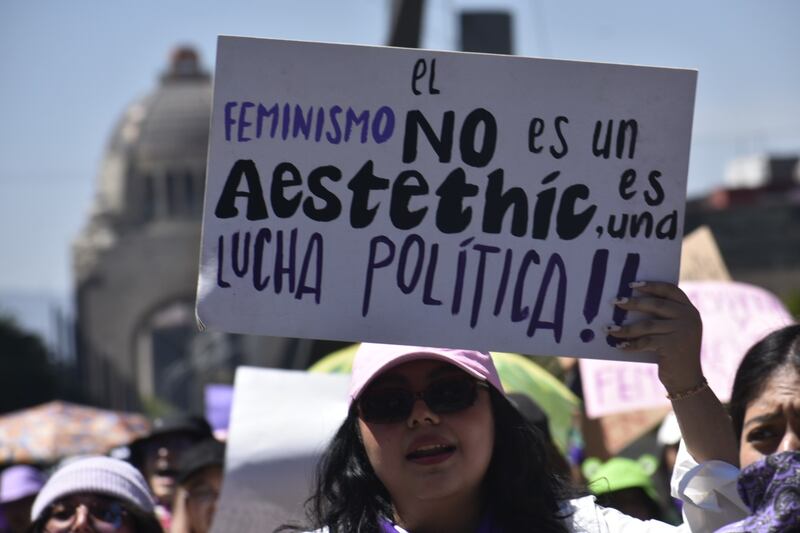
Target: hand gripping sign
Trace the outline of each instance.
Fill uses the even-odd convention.
[[[620,358],[601,328],[626,317],[608,302],[629,293],[628,283],[637,279],[677,281],[696,75],[695,71],[489,55],[224,37],[218,42],[197,307],[198,320],[207,327],[238,333],[463,347],[530,353],[606,358]],[[624,357],[647,360],[646,353]]]
[[[703,335],[701,353],[703,372],[716,395],[724,402],[729,400],[736,372],[743,357],[751,346],[773,331],[793,323],[791,315],[776,296],[759,287],[742,283],[726,281],[690,281],[681,283],[681,287],[700,313],[703,323]],[[617,413],[669,406],[665,390],[658,378],[658,366],[651,364],[627,364],[619,362],[581,360],[580,366],[586,411],[589,417],[594,418]]]

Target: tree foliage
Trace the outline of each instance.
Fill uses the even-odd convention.
[[[0,316],[0,414],[32,406],[54,399],[57,387],[54,371],[49,361],[47,349],[39,336],[21,329],[10,317]]]
[[[796,320],[800,320],[800,291],[794,291],[787,295],[783,299],[785,304],[790,313],[794,318]]]

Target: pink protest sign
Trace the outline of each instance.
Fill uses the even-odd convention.
[[[700,312],[703,321],[702,366],[710,385],[722,402],[729,399],[735,373],[742,358],[749,347],[770,332],[793,322],[792,318],[779,300],[769,292],[758,287],[736,282],[703,281],[681,283],[681,287]],[[580,366],[586,410],[589,417],[594,418],[617,413],[669,405],[665,397],[666,392],[658,379],[657,368],[655,364],[580,359]]]

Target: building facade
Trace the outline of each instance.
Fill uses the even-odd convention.
[[[194,312],[212,90],[211,77],[202,68],[195,50],[182,48],[175,51],[155,90],[127,108],[112,133],[97,180],[97,193],[89,221],[73,245],[76,296],[78,360],[79,372],[93,403],[119,409],[146,409],[152,412],[173,409],[201,412],[203,404],[203,386],[208,383],[231,383],[236,366],[243,364],[303,369],[308,363],[313,343],[291,339],[232,335],[216,332],[198,332]]]
[[[787,302],[800,301],[800,159],[797,155],[773,156],[763,154],[732,161],[726,174],[726,185],[705,197],[691,201],[687,204],[685,229],[687,234],[701,225],[709,226],[718,244],[720,251],[733,279],[763,287]]]

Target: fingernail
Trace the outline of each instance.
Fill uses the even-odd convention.
[[[633,281],[635,282],[630,282],[629,285],[630,288],[637,288],[642,287],[646,285],[646,282],[642,281]]]
[[[608,332],[615,332],[620,330],[622,328],[618,325],[614,324],[606,326],[605,327],[605,331]]]
[[[629,298],[625,297],[621,297],[616,299],[611,302],[615,305],[621,304],[625,304],[629,302]]]
[[[630,343],[626,341],[622,341],[624,342],[617,343],[616,346],[618,348],[624,348],[622,349],[629,347]]]

